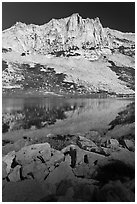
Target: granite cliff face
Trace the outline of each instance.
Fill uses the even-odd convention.
[[[110,28],[103,28],[99,18],[92,19],[86,18],[88,19],[84,19],[78,14],[74,14],[67,18],[57,20],[53,19],[48,23],[41,26],[33,25],[34,24],[27,25],[24,23],[17,23],[9,29],[3,31],[3,48],[7,49],[11,49],[16,52],[35,53],[45,54],[57,51],[72,49],[85,49],[104,48],[102,47],[110,48],[117,47],[126,43],[130,45],[134,44],[134,34],[128,33],[123,33],[109,29]]]
[[[134,94],[134,66],[135,44],[135,33],[125,33],[107,28],[103,28],[99,18],[91,19],[84,19],[77,13],[69,17],[61,19],[52,19],[50,22],[40,26],[32,24],[28,25],[19,22],[10,28],[3,31],[2,36],[3,59],[9,66],[3,73],[4,85],[5,88],[7,86],[5,81],[9,75],[15,83],[15,76],[11,76],[12,70],[14,73],[18,70],[16,65],[12,63],[18,62],[24,64],[32,62],[36,65],[37,64],[48,65],[53,67],[57,73],[64,73],[67,81],[72,82],[76,85],[85,87],[90,92],[96,92],[105,91],[109,93]],[[20,69],[19,74],[20,82],[23,82],[24,76],[22,73],[22,69]],[[84,77],[82,68],[81,65],[89,75]],[[81,60],[84,61],[80,65],[76,62]],[[43,59],[42,56],[47,57],[48,61]],[[104,75],[102,70],[103,68],[106,73]],[[62,64],[58,64],[61,58]],[[59,66],[64,66],[64,68],[59,68]],[[61,57],[60,59],[55,58],[57,57]],[[72,72],[74,68],[75,73]],[[10,67],[10,74],[9,72],[9,68]]]

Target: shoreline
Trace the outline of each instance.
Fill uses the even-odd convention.
[[[37,98],[37,97],[40,98],[40,97],[43,98],[69,98],[67,99],[72,98],[86,98],[93,99],[91,98],[96,99],[118,99],[135,100],[135,95],[124,95],[124,94],[121,96],[102,94],[97,93],[87,94],[73,94],[75,95],[71,94],[61,94],[63,95],[56,93],[49,92],[45,92],[41,93],[40,91],[34,91],[31,93],[26,93],[26,91],[19,91],[19,94],[18,92],[14,93],[2,93],[2,97],[8,98],[12,97],[21,98],[25,97],[24,98],[28,97]]]

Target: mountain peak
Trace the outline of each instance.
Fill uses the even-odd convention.
[[[134,70],[130,68],[134,65],[135,36],[133,34],[125,33],[103,27],[100,21],[99,17],[92,19],[89,18],[83,19],[77,12],[68,17],[59,19],[53,19],[49,22],[41,26],[32,24],[26,25],[25,23],[19,22],[7,30],[3,31],[2,36],[2,41],[3,55],[6,60],[8,55],[13,61],[14,55],[21,60],[26,60],[25,56],[31,55],[29,59],[35,59],[35,56],[42,57],[43,60],[46,56],[52,60],[52,57],[62,57],[55,60],[58,64],[57,67],[61,66],[61,70],[64,66],[64,74],[68,69],[68,80],[76,83],[76,85],[80,86],[84,84],[84,90],[94,92],[102,90],[107,92],[126,93],[134,93],[134,75],[133,77]],[[11,83],[10,70],[8,75],[6,70],[5,73],[4,83],[10,85]],[[76,62],[76,72],[69,68],[73,67],[74,65],[73,61],[68,61],[69,57]],[[126,64],[127,75],[125,75],[125,71],[120,72]],[[84,70],[87,65],[88,74]],[[116,57],[118,60],[117,65],[115,61]],[[48,89],[52,90],[50,84],[49,85]],[[7,83],[7,76],[9,76],[9,81]],[[15,80],[17,74],[12,78]],[[129,62],[129,55],[132,63]],[[110,72],[114,75],[111,78]],[[84,72],[87,74],[83,77]],[[121,80],[122,82],[125,85],[121,85]],[[41,64],[41,57],[39,61]],[[97,69],[96,66],[100,66]],[[79,71],[79,66],[81,67]],[[70,75],[70,70],[72,71]],[[24,75],[22,75],[23,80]],[[107,73],[108,75],[106,80]]]
[[[26,24],[21,22],[16,22],[15,26],[26,26]]]
[[[78,13],[74,13],[70,16],[65,18],[59,19],[52,19],[50,22],[40,26],[34,25],[33,24],[27,25],[21,22],[17,22],[12,28],[5,31],[3,31],[3,48],[10,49],[16,52],[23,53],[33,53],[47,54],[54,53],[60,51],[67,51],[73,47],[77,47],[80,51],[81,49],[90,50],[97,47],[103,48],[101,47],[106,47],[111,48],[114,46],[118,47],[121,43],[129,41],[123,40],[123,35],[124,34],[116,32],[103,28],[101,23],[99,17],[92,19],[87,18],[83,19]],[[133,37],[128,35],[124,36],[124,38],[132,39]],[[121,40],[115,42],[116,38]]]
[[[82,17],[78,14],[80,13],[75,13],[71,15],[70,18],[73,22],[74,21],[78,22],[78,24],[82,22]]]
[[[95,19],[96,22],[101,23],[100,20],[99,16],[98,18],[97,16]]]
[[[80,13],[74,13],[70,16],[78,17],[82,17],[78,14]]]

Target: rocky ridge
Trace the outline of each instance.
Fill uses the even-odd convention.
[[[12,51],[29,54],[31,53],[40,54],[49,54],[53,52],[62,51],[85,49],[90,50],[94,50],[97,48],[116,48],[120,46],[130,46],[130,47],[134,46],[135,41],[134,37],[136,36],[132,33],[124,33],[114,30],[107,28],[103,28],[99,18],[92,19],[86,18],[88,19],[83,19],[80,15],[76,13],[69,17],[61,19],[53,19],[48,23],[40,26],[31,24],[27,26],[25,23],[17,22],[15,25],[8,29],[3,31],[3,49],[8,49],[8,51]]]
[[[40,76],[39,80],[40,87],[36,87],[37,82],[31,83],[31,87],[38,90],[42,89],[43,92],[47,91],[62,94],[83,94],[96,93],[123,94],[134,94],[135,75],[134,71],[135,63],[135,33],[125,33],[107,28],[103,28],[99,18],[91,19],[84,19],[77,13],[66,18],[58,19],[52,19],[50,22],[40,26],[31,24],[29,25],[19,22],[10,28],[3,31],[2,35],[3,63],[3,86],[4,90],[19,89],[24,89],[24,82],[26,87],[33,78],[34,74]],[[54,86],[54,81],[47,84],[47,73],[50,73],[48,68],[52,68],[53,71],[50,78],[57,78],[58,81],[62,80],[57,89]],[[30,77],[25,78],[32,67],[37,68],[38,73],[32,71]],[[54,71],[57,76],[52,76]],[[45,76],[41,78],[41,74]],[[65,89],[63,87],[65,83]],[[43,79],[45,80],[43,84]]]

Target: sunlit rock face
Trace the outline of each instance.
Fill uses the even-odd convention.
[[[84,49],[101,48],[106,47],[111,48],[116,47],[120,45],[127,44],[134,44],[134,34],[130,33],[124,33],[109,29],[110,28],[103,28],[99,18],[91,19],[84,19],[76,13],[67,18],[57,19],[52,19],[50,22],[40,26],[31,24],[27,25],[24,23],[18,22],[13,26],[7,30],[3,31],[3,48],[7,49],[11,49],[16,52],[23,53],[36,53],[45,54],[53,52],[71,49]]]
[[[53,19],[49,22],[40,26],[32,24],[28,25],[24,23],[19,22],[10,28],[3,31],[2,35],[3,69],[3,88],[7,90],[12,88],[17,89],[25,89],[34,88],[39,91],[41,89],[48,92],[53,92],[59,94],[64,94],[68,93],[73,94],[101,93],[120,94],[134,94],[135,86],[135,33],[125,33],[107,28],[103,27],[98,17],[94,19],[83,19],[80,15],[76,13],[67,18]]]

